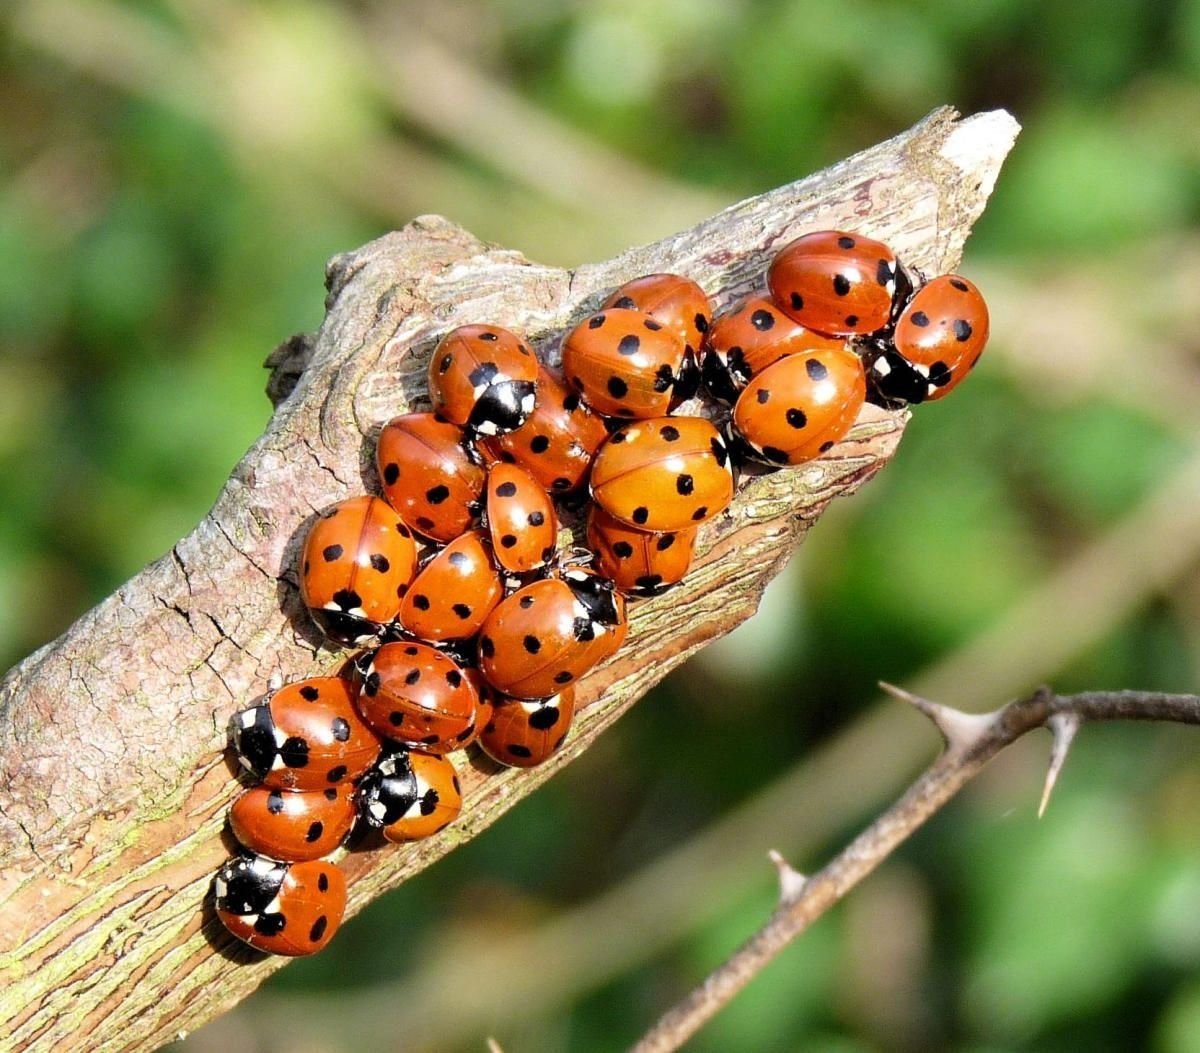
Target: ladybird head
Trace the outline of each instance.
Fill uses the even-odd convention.
[[[585,610],[590,621],[601,626],[617,626],[622,620],[614,583],[599,575],[576,570],[569,570],[564,573],[563,578],[571,589],[576,599]]]
[[[536,405],[536,383],[531,381],[504,380],[490,385],[483,391],[471,412],[466,425],[469,431],[485,436],[494,436],[511,432],[522,426],[533,412]]]
[[[235,857],[224,864],[214,878],[215,903],[218,910],[241,916],[260,914],[266,912],[277,896],[288,871],[288,865],[263,856],[253,855]]]
[[[357,790],[360,814],[365,822],[375,828],[386,827],[401,819],[417,801],[419,795],[417,781],[407,749],[399,749],[380,760],[362,779]]]
[[[238,712],[231,719],[229,728],[231,743],[242,767],[260,778],[264,777],[271,771],[278,753],[278,744],[274,722],[268,704],[261,704]]]

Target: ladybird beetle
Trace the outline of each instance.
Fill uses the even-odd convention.
[[[441,754],[458,748],[474,734],[478,698],[475,688],[460,666],[447,655],[428,645],[398,641],[385,644],[366,657],[362,667],[363,683],[358,702],[361,713],[371,727],[386,738],[416,746],[429,752]]]
[[[673,329],[638,310],[608,308],[585,319],[566,337],[562,349],[563,372],[569,383],[599,413],[614,417],[641,418],[665,415],[680,399],[675,396],[675,388],[688,355],[685,345]]]
[[[785,246],[774,258],[769,268],[768,283],[773,300],[793,320],[820,333],[845,336],[871,333],[885,326],[891,318],[897,286],[898,265],[894,252],[881,242],[856,234],[839,231],[822,231],[802,236]]]
[[[896,322],[890,347],[865,353],[869,383],[885,405],[893,406],[940,399],[954,389],[975,366],[987,343],[989,332],[989,316],[986,303],[975,284],[957,275],[945,275],[932,279],[916,291]]]
[[[613,433],[599,451],[592,467],[591,492],[595,501],[613,517],[629,525],[653,532],[673,531],[693,527],[718,515],[731,501],[734,487],[731,463],[725,442],[710,421],[695,417],[669,417],[633,422]]]
[[[524,423],[535,408],[539,362],[528,344],[509,330],[493,325],[466,325],[454,329],[439,342],[431,357],[428,371],[430,396],[435,410],[473,435],[492,436],[512,431]]]
[[[416,546],[410,530],[386,501],[369,495],[345,499],[321,514],[307,534],[301,558],[301,596],[314,621],[330,639],[352,646],[377,634],[398,615],[401,598],[416,570]]]
[[[694,370],[699,361],[706,335],[712,322],[712,308],[708,297],[697,283],[683,276],[666,273],[656,273],[633,279],[613,292],[602,306],[639,310],[671,328],[682,340],[688,353],[685,363],[685,377],[676,384],[676,394],[681,400],[692,396],[696,390]]]
[[[240,856],[227,861],[219,870],[214,880],[215,906],[218,917],[232,934],[257,949],[281,956],[295,957],[316,953],[330,941],[342,921],[346,904],[345,878],[337,867],[325,861],[280,862],[261,856]]]
[[[575,713],[575,694],[572,686],[550,699],[530,701],[513,698],[501,698],[496,702],[491,718],[482,727],[479,738],[479,746],[495,760],[507,766],[527,768],[541,764],[561,748],[568,734]]]
[[[423,535],[444,542],[452,540],[469,528],[479,511],[486,470],[477,454],[468,447],[464,430],[434,413],[411,413],[394,418],[384,426],[377,441],[377,465],[382,488],[387,501],[408,525]]]
[[[861,359],[847,348],[804,352],[786,357],[761,372],[746,387],[735,406],[732,419],[733,428],[754,457],[774,465],[796,465],[825,453],[851,429],[865,400],[865,377]]]
[[[500,574],[493,561],[490,544],[482,530],[473,530],[463,534],[433,556],[417,574],[405,596],[399,612],[400,623],[407,632],[418,639],[434,643],[466,639],[476,634],[485,619],[502,597],[503,589]]]
[[[361,718],[355,706],[358,686],[338,676],[304,679],[280,687],[262,703],[235,713],[230,725],[232,743],[241,767],[258,778],[269,788],[293,790],[319,790],[359,776],[378,758],[382,743]]]
[[[602,419],[591,410],[578,392],[571,391],[551,372],[544,368],[539,375],[537,405],[526,423],[512,432],[485,440],[480,445],[490,459],[518,464],[528,470],[548,492],[558,495],[567,494],[579,488],[585,480],[596,451],[609,435]]]
[[[804,327],[787,316],[767,298],[752,298],[714,321],[702,362],[702,372],[706,387],[714,398],[731,406],[749,381],[763,369],[787,355],[807,350],[842,347],[845,342],[840,338],[826,336]]]
[[[496,560],[506,572],[521,574],[547,566],[556,551],[558,523],[553,504],[547,493],[528,471],[518,466],[501,463],[494,464],[489,473],[486,495],[486,519]]]
[[[596,567],[606,577],[612,580],[618,589],[630,596],[647,597],[661,594],[684,577],[690,565],[697,532],[696,527],[663,533],[651,533],[620,523],[596,504],[589,511],[587,527],[587,544],[597,557]]]
[[[251,852],[282,861],[298,862],[322,858],[338,847],[351,829],[356,813],[352,789],[344,782],[321,790],[290,791],[258,786],[246,790],[232,804],[229,814],[230,827],[237,840]]]
[[[459,815],[462,805],[461,785],[453,764],[446,758],[414,750],[402,749],[385,757],[365,776],[359,789],[360,814],[368,825],[380,830],[388,841],[402,843],[426,838],[440,831]]]
[[[619,647],[627,631],[624,601],[611,582],[589,571],[574,568],[557,577],[535,581],[507,597],[494,610],[482,628],[479,643],[479,667],[484,678],[499,693],[522,699],[548,698],[564,690]]]

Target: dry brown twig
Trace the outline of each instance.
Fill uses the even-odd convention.
[[[884,683],[884,690],[915,707],[935,725],[946,745],[940,756],[891,808],[884,812],[819,872],[807,877],[794,870],[777,851],[769,854],[780,875],[779,905],[759,931],[662,1018],[633,1046],[633,1053],[664,1053],[678,1048],[742,990],[774,958],[876,868],[958,793],[995,755],[1029,732],[1044,727],[1053,735],[1051,755],[1038,814],[1043,813],[1076,733],[1084,723],[1133,720],[1200,724],[1200,696],[1132,692],[1093,692],[1059,697],[1047,688],[988,713],[968,713],[918,696]]]
[[[559,334],[624,279],[654,270],[682,270],[715,292],[719,307],[757,287],[766,261],[779,244],[803,230],[835,226],[862,229],[886,240],[914,265],[931,270],[953,267],[1016,133],[1015,121],[1002,112],[959,120],[940,110],[908,132],[817,175],[735,206],[682,234],[570,272],[532,265],[516,253],[489,247],[443,219],[430,217],[331,262],[327,318],[316,338],[290,341],[273,359],[277,412],[197,530],[0,682],[0,956],[0,1037],[26,1051],[150,1049],[224,1011],[281,965],[232,943],[204,905],[213,871],[229,851],[222,835],[225,809],[238,788],[222,756],[228,715],[260,696],[272,674],[289,679],[335,669],[342,657],[322,650],[298,603],[294,572],[297,544],[316,509],[375,485],[370,465],[373,433],[383,421],[422,399],[424,358],[436,335],[457,324],[485,318],[526,331],[550,359]],[[346,858],[352,912],[474,835],[574,757],[641,695],[700,646],[752,614],[762,590],[833,497],[852,492],[888,460],[903,430],[904,417],[867,410],[848,439],[818,463],[749,480],[726,515],[703,532],[695,571],[671,596],[637,605],[627,647],[580,685],[581,717],[564,753],[533,773],[506,771],[473,757],[462,773],[468,805],[461,821],[441,836],[402,851],[353,853]]]

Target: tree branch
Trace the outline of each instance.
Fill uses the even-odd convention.
[[[282,964],[233,945],[205,906],[211,875],[229,850],[222,836],[226,807],[238,788],[222,753],[229,714],[260,697],[272,675],[290,679],[335,670],[343,656],[323,650],[299,604],[294,570],[298,544],[317,509],[375,486],[371,464],[375,431],[384,420],[424,401],[424,366],[430,345],[446,328],[483,318],[524,330],[552,362],[558,335],[625,279],[653,270],[681,270],[713,292],[720,308],[759,286],[767,259],[780,244],[806,229],[843,225],[879,236],[923,270],[950,270],[986,200],[1017,127],[1002,111],[960,121],[943,109],[902,135],[799,183],[750,199],[674,237],[571,272],[533,265],[516,253],[487,246],[443,219],[428,216],[329,264],[327,318],[316,337],[292,340],[272,356],[275,415],[195,532],[0,681],[0,975],[0,1032],[25,1051],[150,1049],[230,1007]],[[749,478],[728,513],[702,531],[695,570],[672,595],[635,606],[629,642],[617,657],[580,683],[581,716],[563,754],[534,772],[502,770],[475,755],[462,768],[467,805],[461,820],[439,837],[400,850],[350,854],[343,862],[351,882],[351,912],[469,839],[575,756],[650,687],[702,645],[752,614],[763,589],[832,498],[855,490],[892,456],[905,417],[868,409],[850,436],[825,458],[802,469]]]
[[[947,745],[940,756],[894,805],[877,818],[823,869],[804,881],[774,852],[771,859],[781,870],[780,904],[760,930],[671,1010],[633,1046],[634,1053],[662,1053],[678,1048],[724,1006],[789,944],[874,870],[935,814],[1000,751],[1036,728],[1048,728],[1054,736],[1051,764],[1041,805],[1043,810],[1078,727],[1086,723],[1134,720],[1200,724],[1200,696],[1122,691],[1057,696],[1045,688],[986,714],[966,713],[883,683],[886,691],[914,706],[934,723]]]

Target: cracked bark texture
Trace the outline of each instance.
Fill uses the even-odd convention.
[[[278,407],[266,431],[234,470],[213,508],[190,535],[0,681],[0,1047],[40,1052],[150,1050],[224,1011],[284,962],[251,951],[227,936],[208,905],[211,875],[230,852],[224,812],[239,788],[224,752],[228,716],[262,696],[271,675],[290,679],[337,670],[345,655],[322,647],[299,602],[295,569],[298,546],[318,509],[374,487],[372,444],[382,422],[409,408],[426,408],[423,369],[438,336],[455,325],[484,320],[526,331],[546,360],[557,361],[559,336],[621,282],[643,273],[668,270],[690,275],[710,292],[719,311],[760,286],[769,256],[800,232],[837,226],[886,240],[909,263],[932,273],[953,268],[1018,129],[1003,111],[966,118],[940,109],[906,133],[811,177],[740,203],[685,232],[572,271],[542,267],[513,252],[484,244],[446,220],[428,216],[329,263],[327,316],[318,334],[294,338],[272,353],[269,392]],[[666,597],[633,605],[630,640],[616,657],[579,684],[581,712],[565,751],[539,770],[506,770],[475,754],[458,758],[468,803],[459,822],[428,843],[346,855],[351,913],[481,830],[575,756],[650,687],[704,644],[752,615],[764,589],[832,498],[853,492],[892,456],[907,418],[867,407],[851,435],[824,458],[799,469],[745,478],[732,508],[701,531],[697,562],[685,583]]]

